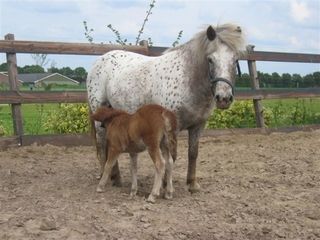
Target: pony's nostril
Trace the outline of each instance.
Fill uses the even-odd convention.
[[[215,98],[218,103],[220,100],[220,95],[216,95]]]

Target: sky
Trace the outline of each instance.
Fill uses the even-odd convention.
[[[255,51],[270,51],[320,54],[320,1],[316,0],[184,0],[157,0],[145,28],[142,39],[151,38],[154,46],[170,47],[177,37],[179,31],[184,30],[180,43],[188,41],[207,24],[215,25],[230,22],[238,24],[244,32],[248,44],[255,45]],[[2,38],[8,33],[13,33],[16,40],[54,41],[65,42],[88,42],[85,37],[83,21],[87,22],[89,28],[93,28],[92,37],[96,43],[105,42],[103,43],[115,42],[115,35],[106,27],[110,23],[125,38],[130,42],[134,43],[135,39],[145,17],[151,0],[23,0],[0,0],[0,33]],[[257,69],[262,72],[297,73],[304,75],[320,70],[320,64],[257,62]],[[47,69],[52,64],[59,68],[66,66],[73,68],[80,66],[85,67],[88,71],[97,56],[51,55],[47,57],[50,61],[46,66]],[[30,54],[17,54],[18,66],[35,64]],[[241,61],[242,72],[248,72],[246,61]],[[4,53],[0,53],[0,64],[6,61]]]

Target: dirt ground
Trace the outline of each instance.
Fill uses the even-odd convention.
[[[106,193],[96,193],[98,165],[93,147],[78,147],[66,148],[49,145],[43,146],[32,145],[0,152],[0,239],[116,239],[120,240],[161,239],[239,239],[320,239],[320,130],[311,132],[275,133],[268,135],[238,135],[214,137],[203,137],[200,144],[197,173],[202,189],[200,193],[190,194],[185,186],[187,161],[187,143],[185,139],[179,139],[179,154],[174,171],[174,183],[175,191],[173,200],[158,199],[155,204],[147,203],[145,199],[151,189],[153,181],[153,166],[146,153],[141,154],[138,168],[139,182],[138,196],[134,199],[129,199],[130,185],[129,162],[127,155],[120,157],[120,165],[123,183],[122,188],[108,186]]]

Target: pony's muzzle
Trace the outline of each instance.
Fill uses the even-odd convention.
[[[216,104],[217,108],[221,109],[225,109],[229,108],[233,101],[233,95],[224,95],[216,94],[215,97]]]
[[[229,108],[233,101],[234,97],[234,89],[233,84],[229,80],[222,78],[216,78],[211,82],[213,87],[212,91],[214,95],[214,99],[216,103],[216,107],[220,109],[225,109]]]

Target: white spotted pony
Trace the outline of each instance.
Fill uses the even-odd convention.
[[[196,163],[198,152],[199,137],[207,119],[215,106],[221,109],[227,109],[233,101],[236,65],[241,49],[244,45],[244,40],[242,32],[239,26],[231,24],[226,24],[215,27],[209,26],[183,45],[168,50],[162,55],[155,58],[121,50],[110,51],[97,59],[88,75],[87,82],[87,87],[90,110],[94,112],[101,106],[107,106],[133,113],[143,104],[158,104],[174,112],[177,116],[179,130],[187,129],[189,134],[187,183],[191,192],[198,191],[200,187],[196,180]],[[95,122],[94,130],[96,139],[97,154],[101,167],[102,174],[105,164],[105,154],[106,148],[105,129],[101,127],[99,122]],[[113,168],[112,178],[115,184],[120,184],[120,175],[118,163]],[[136,154],[131,154],[130,158],[137,158]]]

